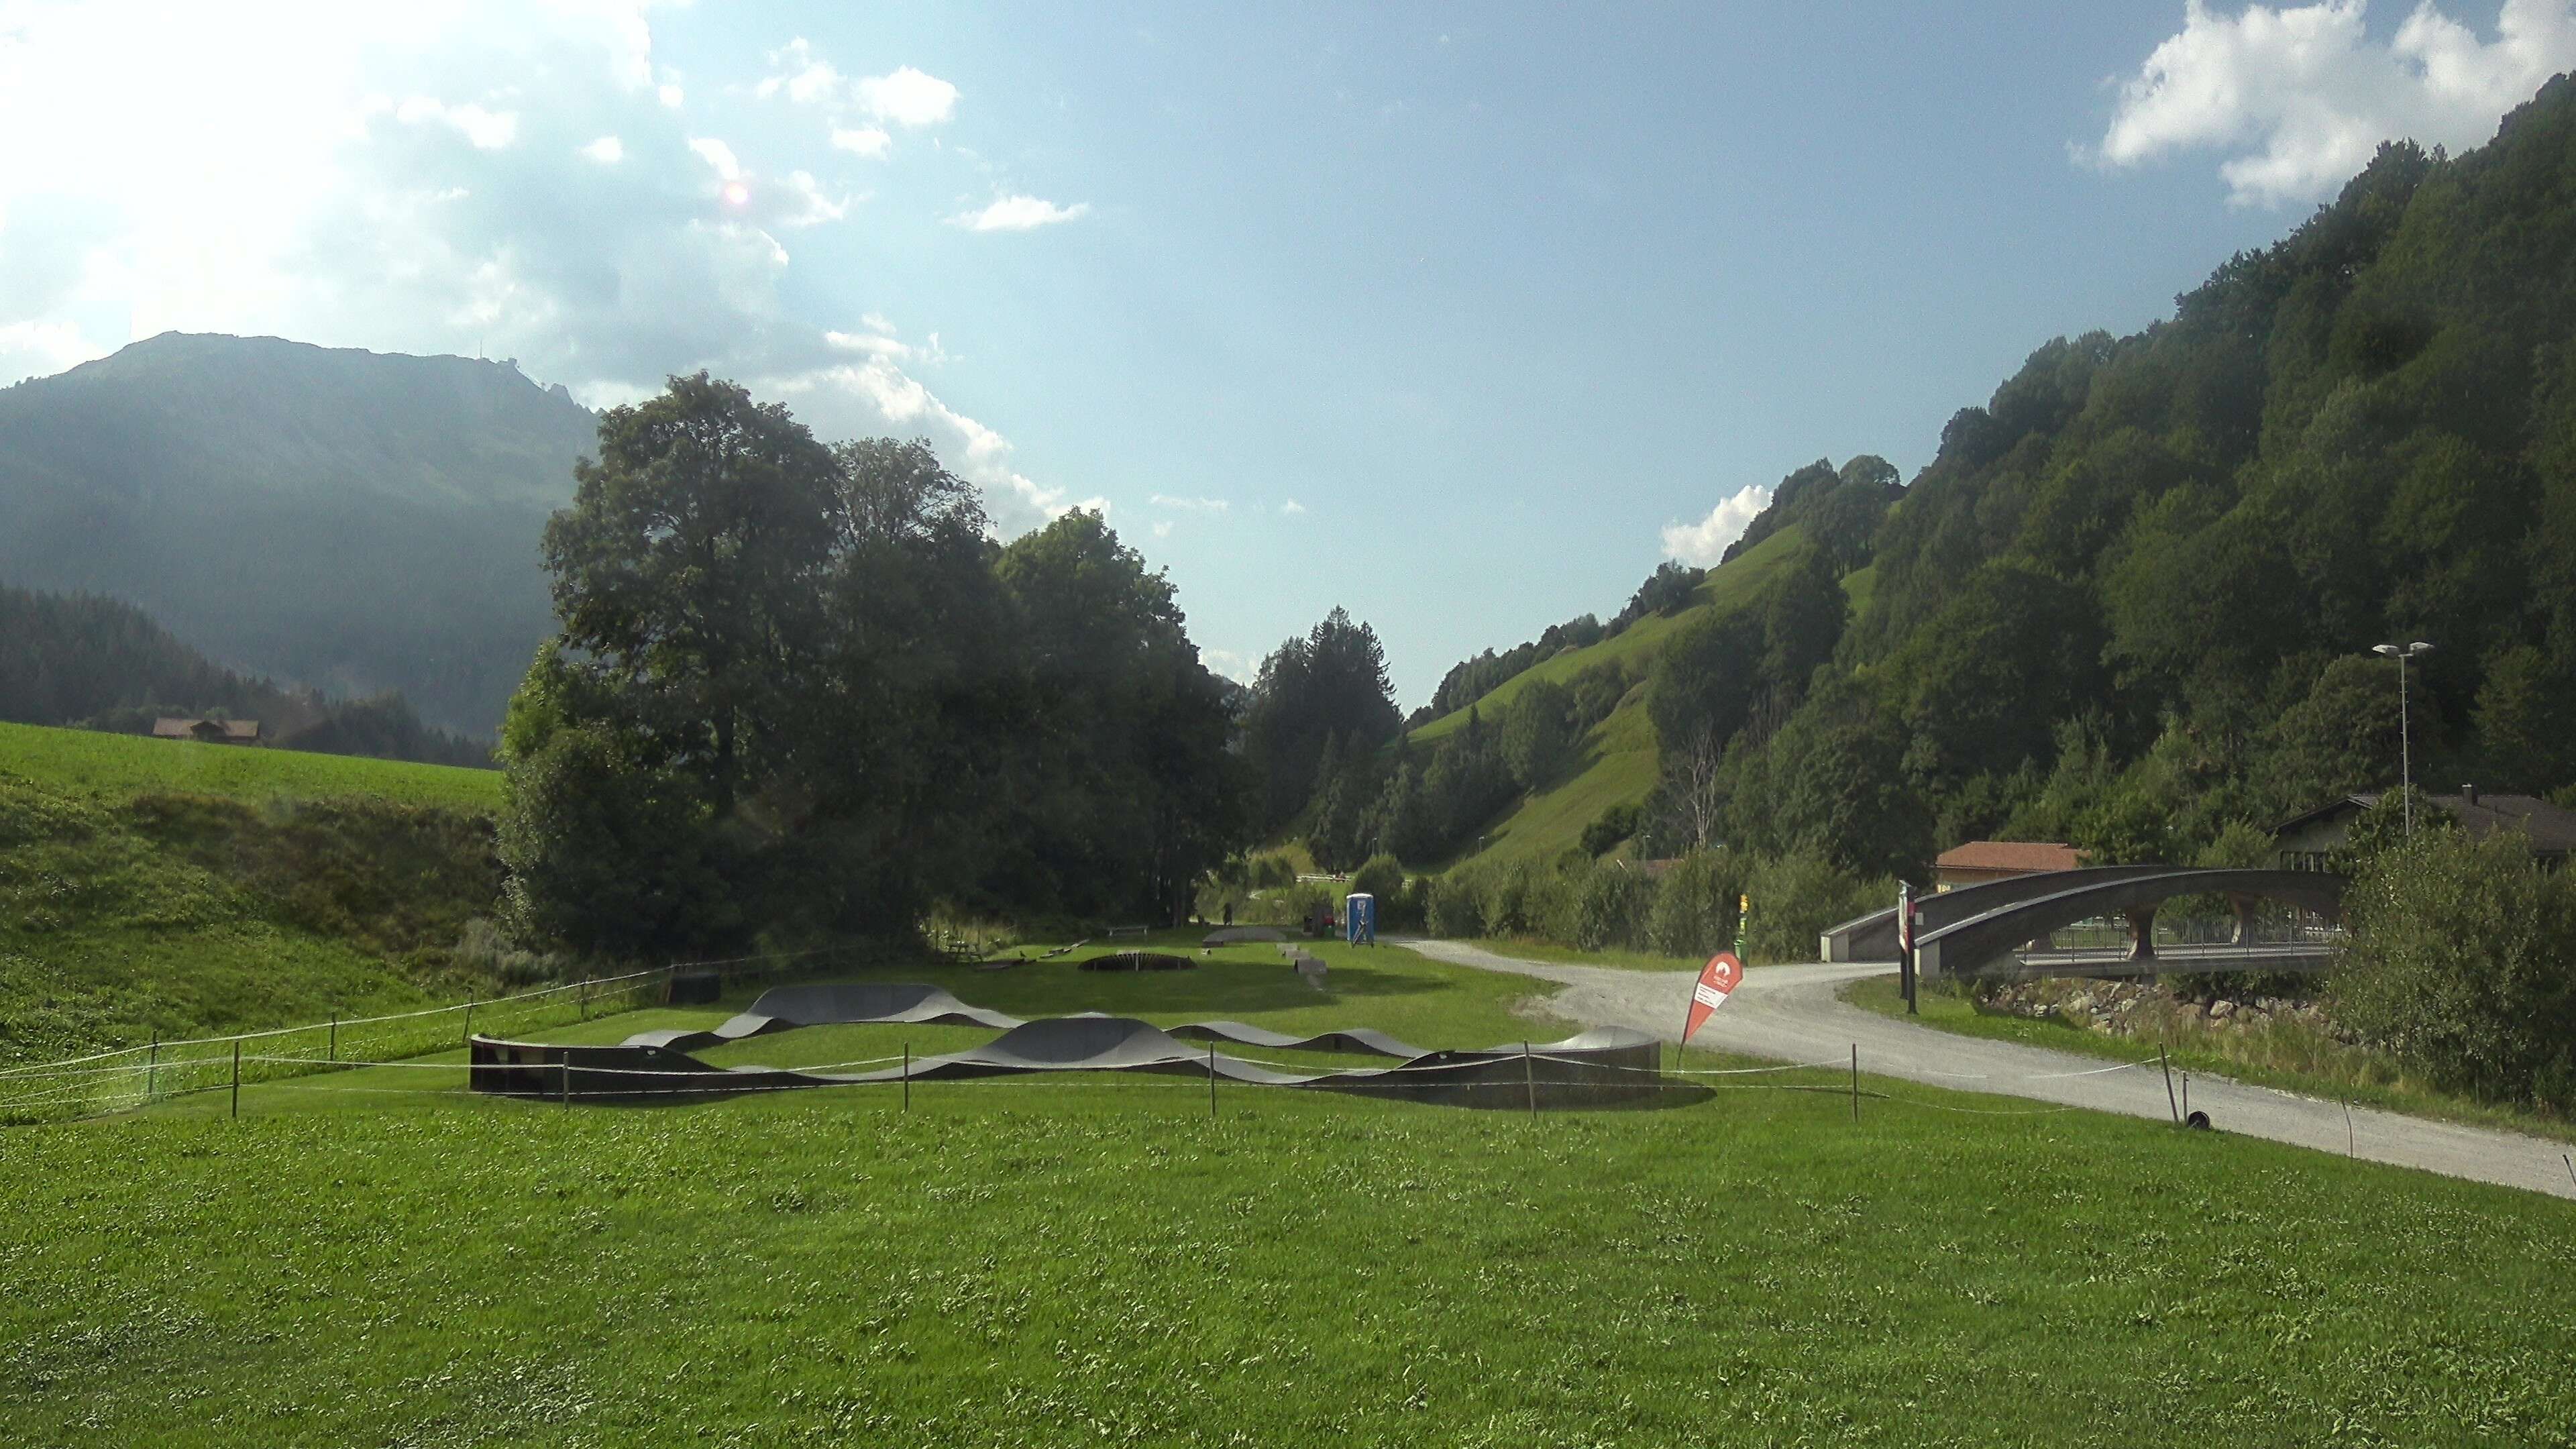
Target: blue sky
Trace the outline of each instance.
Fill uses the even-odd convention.
[[[2232,251],[2273,241],[2392,134],[2467,147],[2576,53],[2572,0],[2278,7],[2126,5],[1277,6],[424,4],[376,15],[332,4],[206,7],[0,1],[0,129],[60,139],[0,157],[0,377],[49,372],[167,328],[268,333],[386,351],[488,353],[604,405],[704,366],[785,400],[825,435],[920,434],[983,486],[1005,534],[1087,502],[1172,578],[1210,662],[1237,675],[1338,603],[1377,625],[1407,707],[1457,658],[1589,609],[1607,615],[1662,557],[1711,554],[1781,475],[1814,458],[1879,452],[1911,476],[1941,428],[2052,335],[2145,326]]]

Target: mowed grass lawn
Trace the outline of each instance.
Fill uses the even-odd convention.
[[[1665,1110],[1520,1116],[1229,1085],[1211,1119],[1203,1081],[1057,1078],[918,1086],[808,1091],[672,1109],[598,1109],[349,1088],[446,1075],[392,1067],[248,1090],[239,1122],[208,1098],[110,1121],[1,1132],[0,1442],[40,1444],[2015,1444],[2545,1444],[2576,1438],[2576,1204],[2216,1135],[1912,1088],[1906,1105],[1800,1091],[1727,1090]],[[1534,983],[1444,968],[1397,951],[1333,948],[1329,995],[1247,950],[1195,972],[1115,977],[1052,966],[910,974],[1019,1015],[1086,1005],[1173,1021],[1220,1014],[1272,1026],[1373,1025],[1432,1047],[1557,1034],[1511,1012]],[[793,1033],[736,1049],[759,1059],[816,1061],[908,1027]],[[576,1029],[601,1039],[722,1010],[628,1015]]]

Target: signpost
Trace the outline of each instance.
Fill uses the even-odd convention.
[[[1908,1016],[1917,1014],[1916,996],[1915,919],[1910,883],[1900,881],[1897,925],[1900,954],[1900,976],[1902,993]]]

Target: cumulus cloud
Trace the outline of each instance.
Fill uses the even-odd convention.
[[[680,73],[655,54],[646,0],[426,0],[399,8],[268,0],[251,24],[237,8],[158,0],[108,7],[53,0],[0,0],[0,134],[46,137],[0,166],[0,379],[55,371],[164,330],[278,334],[334,346],[517,357],[530,376],[566,383],[594,406],[647,396],[669,375],[707,368],[790,403],[822,436],[926,435],[953,469],[983,487],[998,528],[1014,532],[1077,505],[1066,492],[1025,475],[1000,431],[948,404],[915,373],[947,361],[935,332],[913,341],[876,315],[840,332],[813,315],[866,302],[830,294],[850,281],[830,271],[791,288],[797,245],[862,202],[827,183],[834,153],[817,134],[802,155],[730,129],[723,116],[683,109]],[[881,98],[893,126],[940,110],[908,78]]]
[[[1230,502],[1226,499],[1202,497],[1184,497],[1156,494],[1150,498],[1152,504],[1161,507],[1199,513],[1224,513],[1230,510]]]
[[[2386,42],[2372,39],[2365,26],[2366,0],[2327,0],[2296,7],[2249,6],[2235,16],[2214,12],[2201,0],[2187,0],[2183,29],[2160,44],[2134,76],[2120,85],[2117,111],[2092,158],[2105,166],[2131,166],[2186,150],[2215,150],[2229,155],[2219,168],[2239,205],[2321,199],[2367,162],[2381,141],[2403,138],[2462,150],[2489,140],[2502,113],[2530,97],[2551,75],[2576,66],[2576,0],[2505,0],[2490,40],[2423,0]]]
[[[873,116],[912,129],[945,122],[952,118],[959,93],[957,86],[907,65],[883,76],[862,78],[853,89],[861,105]]]
[[[755,85],[754,94],[761,99],[779,98],[820,111],[831,120],[830,141],[837,148],[879,160],[891,153],[892,139],[887,124],[913,130],[946,123],[953,118],[960,92],[953,84],[906,64],[884,75],[848,78],[801,36],[768,56],[773,72]]]
[[[1772,489],[1763,485],[1749,485],[1716,504],[1706,516],[1694,523],[1676,523],[1660,530],[1665,556],[1696,567],[1711,567],[1720,561],[1726,548],[1742,536],[1748,524],[1768,505]]]
[[[872,159],[883,159],[890,154],[892,139],[890,133],[877,126],[864,126],[855,128],[834,127],[829,136],[833,147]]]
[[[1279,510],[1281,514],[1290,516],[1303,515],[1308,511],[1305,506],[1292,497],[1281,505]]]
[[[1077,203],[1067,208],[1029,195],[1013,194],[999,198],[982,209],[952,217],[951,223],[977,232],[1024,231],[1077,219],[1089,211],[1089,203]]]

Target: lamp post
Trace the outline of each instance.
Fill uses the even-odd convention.
[[[2372,652],[2396,659],[2400,668],[2401,718],[2401,799],[2403,803],[2405,838],[2411,840],[2412,825],[2411,804],[2411,736],[2409,730],[2406,679],[2406,661],[2433,650],[2432,644],[2419,640],[2403,646],[2387,643],[2374,646]]]

